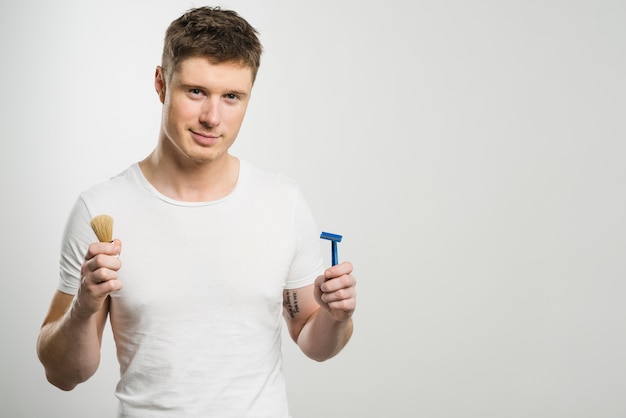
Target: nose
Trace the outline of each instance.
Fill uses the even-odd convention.
[[[214,127],[220,124],[221,119],[220,104],[219,99],[209,97],[204,102],[202,106],[199,121],[205,126],[210,127]]]

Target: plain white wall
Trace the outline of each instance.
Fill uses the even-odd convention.
[[[262,166],[286,172],[301,184],[317,216],[320,228],[345,235],[338,254],[354,263],[360,296],[354,338],[342,354],[324,364],[313,363],[285,341],[286,369],[294,418],[333,417],[624,417],[626,365],[626,237],[625,157],[626,147],[626,3],[620,0],[332,1],[301,2],[271,1],[223,1],[222,6],[236,9],[260,31],[265,53],[246,122],[233,152]],[[67,394],[48,384],[35,354],[35,338],[56,285],[59,239],[67,214],[78,193],[144,157],[154,147],[161,110],[151,82],[167,24],[187,9],[206,2],[152,0],[87,2],[75,0],[2,1],[0,8],[0,86],[2,229],[0,319],[2,337],[0,415],[4,417],[112,417],[116,403],[113,392],[118,371],[108,330],[102,365],[95,377]]]

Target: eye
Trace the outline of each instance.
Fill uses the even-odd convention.
[[[239,97],[238,95],[233,93],[228,93],[230,94],[226,94],[225,97],[227,100],[234,101],[239,99]]]
[[[200,95],[202,93],[200,89],[196,88],[191,88],[190,90],[189,88],[189,93],[193,95]]]

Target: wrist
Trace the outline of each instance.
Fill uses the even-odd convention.
[[[88,311],[82,303],[81,305],[80,299],[77,294],[74,298],[68,310],[68,319],[73,322],[87,322],[93,316],[93,312]]]

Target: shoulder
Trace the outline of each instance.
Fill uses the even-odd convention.
[[[278,171],[261,168],[248,161],[244,160],[241,163],[241,169],[240,174],[245,185],[250,189],[258,192],[274,194],[275,193],[296,198],[300,191],[298,184],[291,177],[284,173]]]
[[[288,187],[297,187],[295,181],[290,177],[284,173],[278,171],[262,168],[246,160],[241,160],[241,171],[243,175],[245,175],[252,181]]]
[[[110,205],[113,202],[125,202],[134,199],[143,194],[140,192],[147,189],[143,183],[138,165],[135,163],[124,170],[106,180],[96,184],[85,190],[80,194],[80,198],[88,208],[97,208]]]

